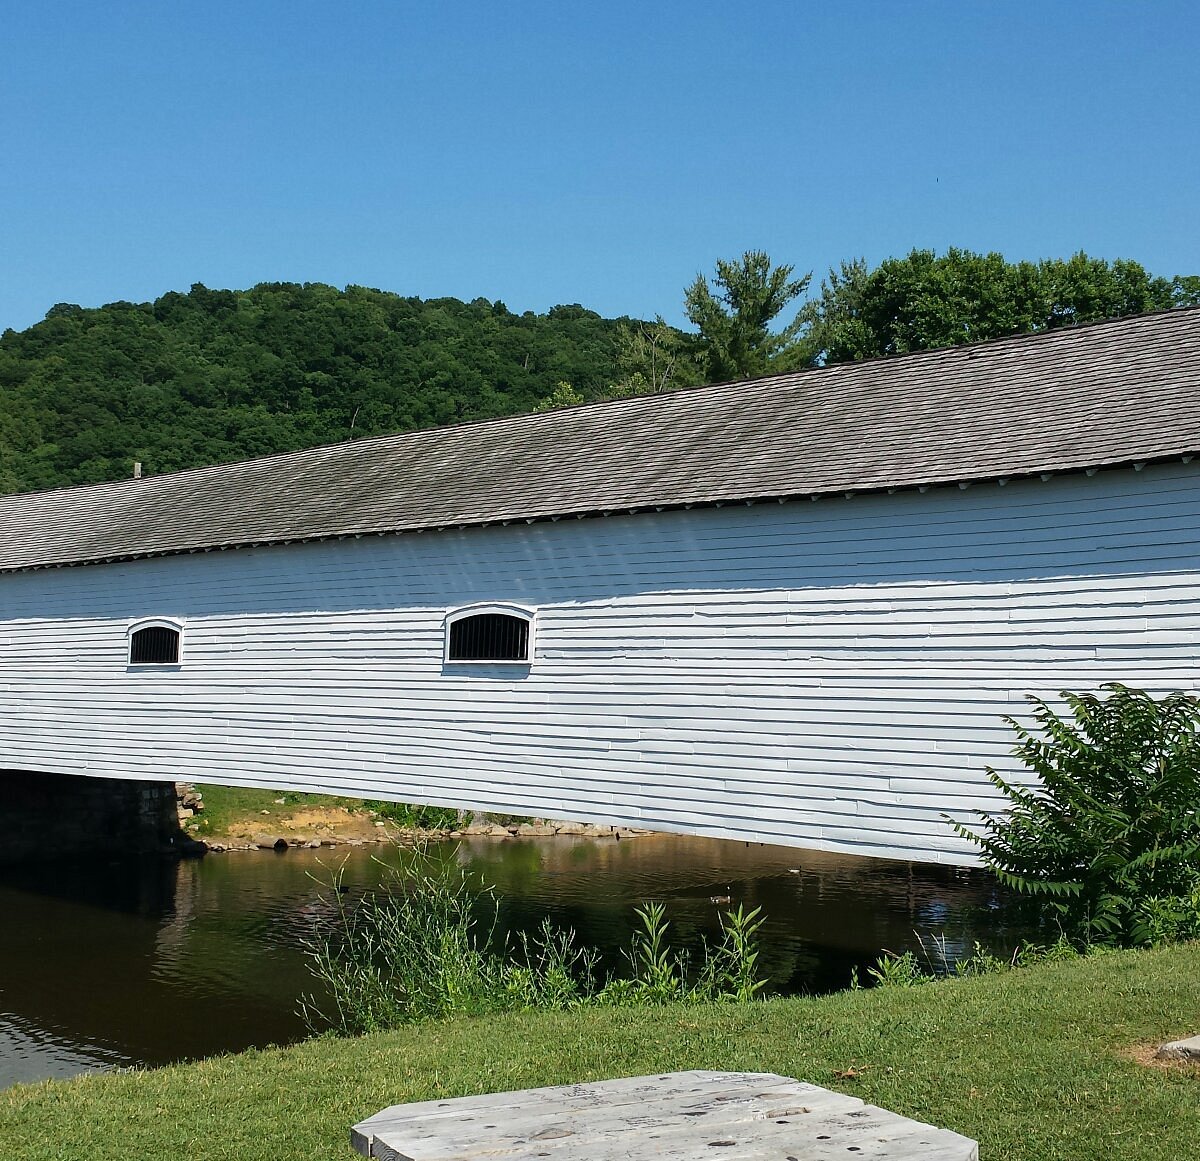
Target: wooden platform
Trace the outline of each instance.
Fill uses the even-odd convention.
[[[837,1161],[884,1158],[899,1161],[978,1161],[977,1143],[952,1132],[916,1122],[842,1094],[773,1074],[692,1071],[392,1106],[353,1127],[350,1141],[362,1155],[381,1161],[473,1161],[489,1157],[502,1161],[626,1161],[643,1157],[669,1161]]]

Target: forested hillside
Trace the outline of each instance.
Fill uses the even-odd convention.
[[[198,284],[188,294],[170,293],[149,304],[115,303],[96,310],[60,304],[33,328],[0,336],[0,491],[26,490],[127,477],[137,459],[149,474],[290,450],[343,439],[529,411],[565,380],[584,398],[595,398],[614,380],[617,323],[579,306],[557,306],[547,314],[512,314],[500,303],[446,299],[425,301],[376,290],[282,283],[261,285],[247,291],[210,290]]]

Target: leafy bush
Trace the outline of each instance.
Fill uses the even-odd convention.
[[[1014,752],[1037,777],[1038,784],[1027,789],[988,769],[989,778],[1012,804],[1005,814],[984,813],[981,833],[955,822],[958,832],[980,846],[983,860],[1002,883],[1039,901],[1070,937],[1081,943],[1136,945],[1200,934],[1200,701],[1180,691],[1158,700],[1143,691],[1112,683],[1103,687],[1107,695],[1062,693],[1074,720],[1062,717],[1041,699],[1030,696],[1040,734],[1006,718],[1020,738]]]
[[[456,809],[451,808],[377,800],[364,800],[362,805],[373,812],[377,817],[393,822],[405,828],[424,830],[446,830],[453,829],[460,824],[460,814]]]
[[[597,952],[577,944],[573,930],[557,931],[546,920],[535,934],[502,941],[497,934],[500,901],[494,890],[452,863],[441,862],[419,847],[402,867],[392,868],[380,891],[351,901],[338,870],[333,873],[321,896],[325,914],[305,943],[310,969],[328,997],[328,1012],[313,995],[301,999],[301,1014],[311,1030],[329,1029],[348,1035],[386,1029],[423,1020],[519,1010],[572,1008],[583,1005],[641,1006],[677,1001],[752,1000],[766,983],[755,976],[758,960],[756,937],[762,922],[758,909],[748,912],[739,907],[722,917],[722,936],[715,947],[705,946],[700,968],[693,976],[685,953],[670,948],[664,908],[655,902],[637,910],[640,926],[627,953],[631,975],[599,981]]]

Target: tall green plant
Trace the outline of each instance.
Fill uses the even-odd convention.
[[[597,980],[598,952],[579,944],[572,930],[556,930],[545,920],[537,932],[506,940],[497,937],[499,900],[493,889],[419,847],[401,867],[392,868],[379,891],[354,898],[346,891],[340,870],[334,871],[322,893],[326,914],[306,940],[309,965],[328,1000],[302,997],[301,1013],[312,1032],[328,1028],[347,1036],[447,1016],[535,1009],[565,1009],[587,1004],[644,1006],[675,1001],[743,1001],[753,999],[766,983],[757,977],[760,912],[737,908],[722,917],[722,937],[713,948],[705,944],[700,970],[692,975],[687,954],[670,947],[664,905],[652,902],[636,910],[640,924],[628,952],[630,976]]]
[[[594,998],[597,1003],[640,1006],[672,1002],[742,1002],[754,999],[767,983],[757,976],[759,958],[758,933],[764,921],[759,907],[746,912],[742,905],[721,915],[721,937],[714,946],[704,941],[699,969],[693,973],[687,951],[673,949],[669,941],[669,922],[662,902],[649,902],[634,910],[640,926],[635,929],[627,955],[630,975],[611,978]]]
[[[1043,700],[1030,696],[1036,730],[1006,718],[1019,737],[1014,753],[1037,778],[1035,786],[1019,785],[989,768],[989,778],[1011,803],[1006,813],[984,813],[981,831],[955,822],[958,832],[981,847],[983,861],[1004,884],[1043,902],[1070,936],[1084,942],[1135,944],[1154,942],[1166,930],[1186,933],[1200,883],[1200,701],[1180,691],[1157,700],[1147,692],[1112,682],[1102,687],[1107,695],[1062,693],[1072,718],[1061,716]],[[1164,926],[1164,913],[1176,916]]]

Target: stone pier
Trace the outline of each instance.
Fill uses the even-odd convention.
[[[60,858],[81,855],[168,852],[180,843],[174,782],[152,782],[0,770],[0,864],[40,858]]]

